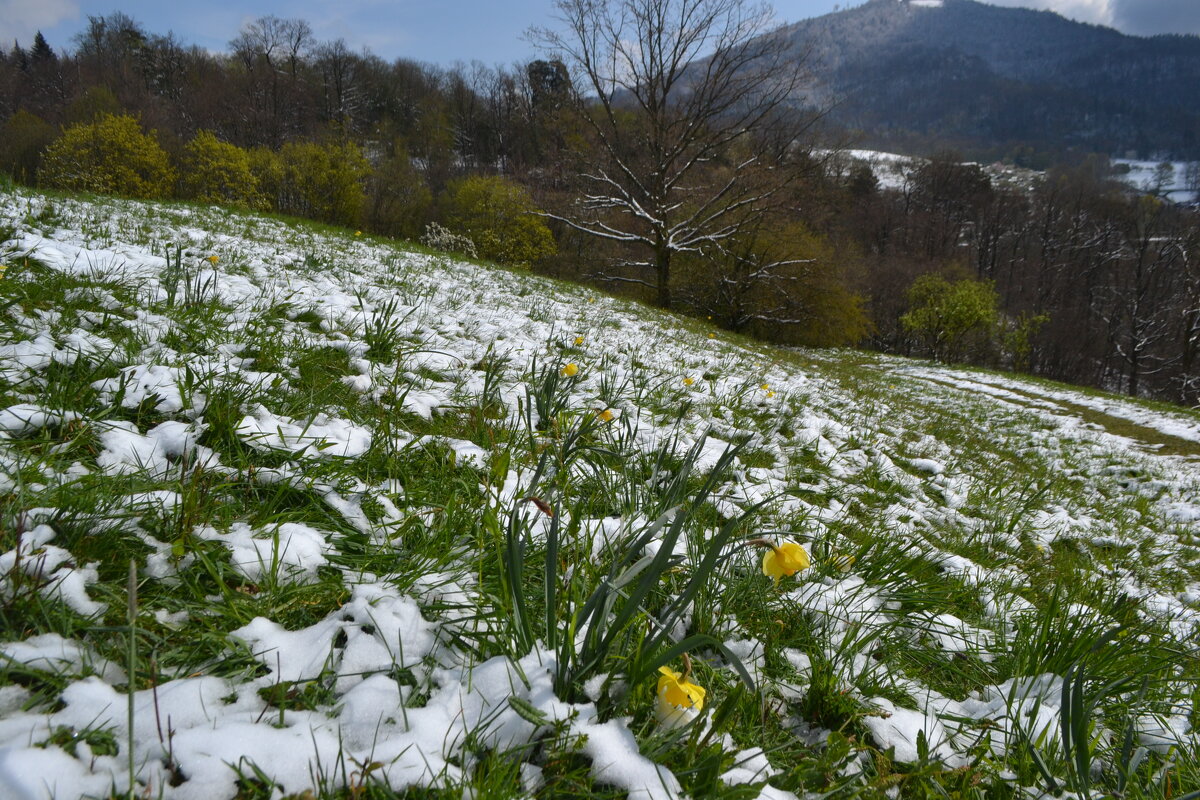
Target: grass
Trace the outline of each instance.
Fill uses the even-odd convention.
[[[43,360],[0,350],[2,406],[33,403],[60,415],[0,439],[0,653],[0,679],[31,715],[69,712],[64,692],[92,674],[142,694],[216,677],[243,721],[285,732],[307,725],[314,752],[335,727],[334,758],[310,766],[307,787],[315,798],[625,796],[631,788],[606,775],[588,745],[614,725],[693,797],[755,797],[763,787],[834,797],[1021,797],[1066,790],[1080,797],[1180,798],[1200,788],[1193,738],[1161,748],[1144,734],[1159,721],[1196,726],[1200,661],[1193,648],[1200,547],[1194,524],[1170,517],[1200,486],[1182,445],[1138,453],[1084,426],[1098,411],[1058,398],[1059,417],[981,396],[866,353],[777,350],[702,325],[542,278],[470,264],[309,223],[175,206],[10,193],[0,225],[36,232],[63,229],[96,246],[152,250],[165,258],[155,270],[121,273],[105,263],[74,271],[10,251],[0,290],[2,348],[42,341]],[[94,725],[45,723],[45,736],[20,744],[123,763],[137,749],[137,784],[115,767],[112,794],[166,796],[189,780],[190,756],[128,747],[124,719]],[[370,433],[370,445],[350,456],[332,447],[301,452],[247,437],[241,422],[263,408],[302,427],[333,424]],[[655,721],[657,667],[683,669],[685,654],[709,697],[697,723],[667,730]],[[270,758],[229,760],[227,796],[307,796]],[[290,678],[280,657],[231,634],[268,621],[307,641],[314,672]],[[751,539],[800,541],[814,565],[775,587]],[[878,734],[883,700],[950,730],[954,744]],[[48,633],[65,637],[85,654],[50,668],[11,647]],[[368,734],[352,728],[356,686],[397,697]],[[310,569],[293,568],[285,524],[316,531],[323,548]],[[173,368],[158,390],[139,390],[129,367]],[[759,747],[772,769],[741,785],[722,778],[758,758]],[[125,581],[130,558],[138,564],[138,612],[130,625]],[[228,544],[236,529],[262,545],[252,562]],[[412,725],[419,736],[402,751],[379,756]],[[1109,430],[1162,445],[1136,424]],[[427,767],[415,780],[396,776],[414,762]],[[178,244],[183,225],[210,235]],[[105,666],[137,665],[123,680]]]

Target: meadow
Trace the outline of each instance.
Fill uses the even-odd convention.
[[[432,798],[1200,797],[1200,630],[1200,413],[1027,378],[853,351],[780,349],[581,287],[319,224],[193,205],[68,196],[9,188],[0,193],[0,753],[0,796],[16,798]]]

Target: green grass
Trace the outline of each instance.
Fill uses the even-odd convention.
[[[45,714],[73,681],[127,659],[126,572],[131,557],[140,567],[136,689],[201,674],[252,686],[265,724],[338,713],[344,688],[334,672],[290,682],[229,633],[263,616],[294,632],[336,617],[359,582],[383,582],[395,596],[414,598],[441,638],[430,658],[380,673],[406,692],[400,715],[432,703],[448,672],[497,657],[518,661],[539,647],[555,656],[552,684],[558,699],[592,708],[600,720],[626,720],[642,754],[670,769],[690,797],[756,797],[763,784],[726,785],[739,751],[761,746],[774,768],[774,788],[829,797],[1023,797],[1063,787],[1083,797],[1177,798],[1200,787],[1195,753],[1130,750],[1125,735],[1137,717],[1183,713],[1196,726],[1200,660],[1183,635],[1154,613],[1150,595],[1176,597],[1200,581],[1200,546],[1194,526],[1167,520],[1162,506],[1189,490],[1168,455],[1197,454],[1078,404],[1055,401],[1066,415],[1155,446],[1158,453],[1122,451],[1016,404],[1003,404],[897,370],[898,360],[847,351],[775,350],[681,317],[601,298],[588,290],[512,271],[466,272],[442,256],[295,220],[221,214],[193,205],[159,205],[149,220],[139,204],[31,195],[29,215],[5,224],[41,229],[72,225],[99,243],[153,244],[169,263],[156,285],[59,272],[32,258],[17,258],[0,285],[4,342],[26,342],[43,329],[61,346],[76,328],[109,339],[113,350],[0,374],[2,405],[31,402],[81,415],[1,442],[0,553],[12,553],[37,522],[49,525],[74,566],[95,570],[87,595],[108,607],[91,618],[71,609],[48,576],[9,564],[0,595],[0,641],[55,633],[86,646],[95,664],[55,672],[0,659],[0,682],[25,689],[24,707]],[[489,746],[487,724],[469,732],[451,760],[464,778],[401,791],[387,786],[371,763],[325,765],[313,781],[314,798],[624,796],[597,779],[578,730],[547,717],[515,750]],[[1069,711],[1049,735],[1011,728],[1004,753],[985,746],[999,723],[963,719],[959,762],[925,752],[907,761],[872,738],[876,697],[908,710],[924,708],[930,693],[965,704],[1016,680],[1052,674],[1065,680]],[[324,532],[327,561],[304,583],[272,564],[252,580],[207,533],[238,522],[268,538],[280,523],[300,523]],[[244,440],[238,424],[260,405],[301,424],[323,414],[369,429],[372,446],[358,458],[270,450]],[[164,469],[106,470],[104,435],[117,423],[146,436],[164,423],[188,425],[199,450],[169,456]],[[702,722],[670,732],[654,721],[656,668],[682,669],[686,652],[709,695]],[[130,406],[95,385],[142,363],[184,367],[184,409],[170,412],[154,398]],[[299,255],[282,284],[235,303],[199,278],[213,254],[220,273],[254,281],[249,255],[258,241]],[[814,564],[777,588],[761,571],[762,552],[746,541],[762,537],[803,542]],[[54,726],[35,745],[124,757],[126,744],[109,730]],[[514,305],[512,326],[486,341],[472,312],[479,292],[498,288]],[[236,764],[239,797],[271,797],[277,777],[246,761]],[[981,640],[947,651],[930,625],[938,615],[954,615]],[[404,404],[413,392],[444,390],[451,400],[429,417]],[[211,228],[212,240],[164,246],[171,224]],[[296,287],[326,277],[350,299],[341,307]],[[461,462],[446,439],[473,441],[489,453],[482,467]],[[738,448],[701,465],[704,432]],[[169,491],[169,502],[132,507],[129,497]],[[532,329],[542,338],[521,352],[506,347]],[[606,543],[588,537],[603,519],[615,533]],[[732,652],[749,645],[762,662],[743,664]],[[425,360],[456,344],[458,363]],[[921,472],[916,459],[937,460],[945,474]],[[138,309],[170,321],[161,327],[138,321]],[[370,387],[350,386],[365,367]],[[353,260],[370,249],[370,270]]]

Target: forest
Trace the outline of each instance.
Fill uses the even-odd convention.
[[[1045,171],[1032,186],[1006,184],[949,151],[916,162],[901,186],[887,185],[841,150],[851,139],[799,101],[800,84],[754,105],[723,104],[719,93],[690,92],[694,125],[661,158],[683,160],[677,179],[629,192],[619,174],[665,175],[644,144],[676,131],[677,118],[650,118],[638,110],[657,105],[640,91],[653,80],[615,87],[580,73],[565,41],[544,40],[546,57],[523,64],[438,66],[405,59],[387,61],[342,41],[319,42],[304,20],[264,17],[249,23],[217,54],[150,31],[122,13],[95,18],[70,44],[36,40],[0,53],[0,167],[14,182],[54,189],[225,204],[310,218],[602,286],[763,339],[805,346],[854,346],[1013,370],[1188,405],[1200,404],[1200,212],[1117,184],[1105,155],[1078,155]],[[707,80],[736,93],[750,60],[781,57],[756,38],[726,63],[708,60]]]

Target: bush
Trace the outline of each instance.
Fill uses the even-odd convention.
[[[977,360],[986,358],[991,350],[999,319],[998,304],[999,299],[992,282],[964,279],[952,282],[940,274],[930,273],[918,277],[908,290],[909,311],[900,318],[903,328],[922,342],[938,360],[961,360],[972,356]]]
[[[551,231],[536,214],[537,210],[524,188],[499,176],[473,176],[450,184],[444,202],[446,223],[453,232],[467,237],[475,244],[480,257],[505,264],[525,266],[554,254],[556,247]]]
[[[259,183],[251,167],[251,159],[248,151],[220,140],[212,132],[200,131],[185,147],[182,160],[184,171],[182,179],[182,193],[184,197],[206,203],[216,203],[241,206],[256,209],[265,209],[268,205],[265,198],[259,190]]]
[[[727,329],[744,332],[772,342],[819,347],[855,345],[872,330],[860,296],[850,288],[851,274],[857,266],[856,254],[838,249],[830,240],[799,223],[764,224],[723,243],[722,247],[701,255],[682,258],[676,276],[679,282],[677,293],[697,314],[709,317]]]
[[[174,184],[174,175],[166,153],[151,133],[144,133],[134,116],[102,114],[92,122],[73,125],[46,149],[38,175],[40,184],[60,189],[145,198],[163,198],[171,195]]]
[[[479,256],[474,243],[467,237],[452,232],[435,222],[429,222],[420,240],[421,244],[431,249],[445,252],[456,253],[471,258],[478,258]]]
[[[282,190],[284,173],[282,161],[277,153],[265,147],[256,147],[247,151],[250,172],[257,184],[258,190],[263,198],[264,207],[271,210],[280,210],[280,194]]]
[[[329,143],[325,144],[288,142],[278,153],[282,169],[278,193],[277,208],[282,212],[348,226],[356,226],[361,222],[365,201],[364,182],[370,171],[369,165],[359,148],[352,143]]]
[[[397,147],[393,155],[385,158],[377,164],[369,182],[369,200],[368,225],[374,232],[394,237],[415,238],[420,232],[428,219],[432,205],[432,195],[420,173],[414,168],[407,153],[403,148]]]
[[[55,139],[55,128],[41,118],[22,109],[16,112],[0,129],[0,169],[12,176],[14,180],[26,184],[34,184],[42,156],[47,146]]]

